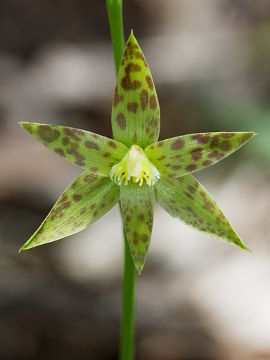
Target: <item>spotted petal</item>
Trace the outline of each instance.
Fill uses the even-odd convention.
[[[145,153],[150,161],[155,165],[163,177],[174,178],[180,177],[201,169],[216,163],[232,153],[238,149],[248,141],[252,137],[256,134],[252,132],[213,132],[209,133],[202,133],[180,136],[164,140],[149,146],[145,149]]]
[[[130,183],[127,186],[122,184],[120,191],[120,198],[121,210],[125,231],[131,252],[135,265],[139,273],[142,271],[146,259],[147,253],[150,243],[153,223],[154,201],[154,190],[153,186],[144,185],[140,187],[138,184]]]
[[[94,133],[74,128],[54,125],[34,123],[22,122],[19,124],[35,138],[46,146],[72,163],[87,169],[96,174],[102,176],[108,176],[113,165],[120,161],[128,150],[126,146],[116,141]]]
[[[143,148],[158,140],[160,125],[160,113],[158,99],[150,71],[143,54],[132,32],[126,46],[118,74],[112,110],[112,127],[114,139],[118,140],[129,147],[133,144],[137,144]]]
[[[186,223],[192,226],[198,230],[213,235],[226,241],[234,244],[244,249],[248,249],[231,226],[223,213],[218,206],[205,189],[191,174],[180,178],[169,180],[161,178],[155,186],[156,192],[156,199],[167,212],[174,217],[178,217]]]
[[[24,244],[20,250],[25,250],[47,243],[58,240],[65,237],[78,232],[84,229],[89,225],[100,218],[114,206],[119,200],[119,187],[105,177],[99,177],[87,171],[85,171],[70,185],[60,197],[46,218],[38,229],[28,241]]]

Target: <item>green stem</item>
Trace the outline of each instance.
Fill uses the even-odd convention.
[[[110,26],[111,37],[113,49],[115,66],[116,70],[116,74],[118,72],[121,60],[124,50],[124,34],[123,29],[122,6],[122,0],[106,0],[108,17]]]
[[[120,360],[132,360],[134,352],[134,327],[135,313],[134,309],[135,301],[136,274],[136,270],[134,264],[126,237],[125,232],[124,234],[125,243],[124,268],[123,284],[122,297],[122,312],[121,329],[120,352]]]
[[[120,360],[132,360],[134,353],[134,328],[135,312],[134,308],[135,302],[136,271],[127,240],[125,232],[124,230],[124,269],[123,278],[122,301],[121,337],[120,342]],[[122,0],[106,0],[113,49],[116,73],[118,73],[122,56],[124,51],[124,35],[123,30],[122,7]]]

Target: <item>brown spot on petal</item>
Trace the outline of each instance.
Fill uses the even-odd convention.
[[[84,156],[79,153],[78,150],[78,144],[72,143],[71,142],[70,147],[66,151],[68,154],[73,155],[75,159],[75,163],[80,166],[84,166],[85,164],[84,160],[85,160]]]
[[[211,160],[207,160],[203,162],[203,166],[205,166],[206,167],[211,165],[212,163],[212,161]]]
[[[143,55],[140,51],[136,51],[135,53],[135,57],[138,59],[141,59],[143,62],[145,67],[148,67],[147,63]]]
[[[185,169],[190,172],[194,171],[194,169],[195,171],[197,167],[196,164],[190,164],[186,166]]]
[[[116,120],[120,128],[123,130],[126,128],[126,120],[125,115],[121,112],[119,113],[118,114],[116,118]]]
[[[85,133],[83,130],[79,129],[73,129],[74,133],[79,136],[83,136]]]
[[[99,150],[100,148],[98,144],[92,141],[86,141],[85,144],[86,147],[90,149],[92,149]]]
[[[70,139],[68,137],[64,137],[62,140],[63,145],[67,146],[70,142]]]
[[[79,166],[83,167],[85,166],[85,162],[83,157],[81,155],[77,155],[75,158],[75,163]]]
[[[64,151],[60,148],[55,148],[54,151],[61,156],[64,157],[65,155]]]
[[[155,95],[151,95],[150,100],[150,108],[154,110],[157,108],[157,103]]]
[[[224,157],[223,154],[222,154],[217,151],[214,151],[210,153],[209,152],[208,157],[213,158],[217,158],[215,159],[220,160]]]
[[[125,71],[126,75],[123,77],[121,81],[121,85],[124,90],[135,90],[140,88],[141,86],[141,81],[135,80],[132,81],[130,76],[131,72],[139,72],[141,69],[141,67],[137,64],[130,63],[126,66]]]
[[[188,189],[191,193],[194,193],[196,191],[195,187],[194,187],[190,185],[189,184]]]
[[[165,159],[166,157],[167,156],[163,155],[161,156],[157,159],[157,160],[161,161]]]
[[[144,214],[139,214],[138,217],[139,221],[143,222],[145,219],[145,218]]]
[[[59,131],[50,126],[46,125],[42,125],[38,127],[37,133],[41,139],[45,142],[49,143],[53,142],[58,139],[59,135],[60,135]]]
[[[64,194],[59,201],[60,202],[65,202],[68,198],[69,197],[65,194]]]
[[[76,133],[76,129],[73,129],[65,127],[63,130],[66,135],[70,137],[77,142],[80,140],[80,139]]]
[[[202,157],[202,149],[198,148],[197,149],[193,149],[191,152],[192,159],[196,161],[200,160]]]
[[[76,202],[80,201],[82,197],[82,195],[78,194],[74,194],[72,197],[72,199]]]
[[[219,144],[219,137],[218,136],[214,136],[211,141],[210,143],[210,147],[213,148],[218,146]]]
[[[145,110],[148,103],[148,92],[144,89],[143,89],[140,94],[140,101],[141,107],[143,111]]]
[[[71,184],[71,188],[74,189],[75,189],[78,184],[78,181],[76,180]]]
[[[134,102],[130,103],[128,103],[127,106],[128,111],[131,112],[136,113],[138,108],[138,103]]]
[[[138,244],[139,238],[139,234],[135,231],[133,234],[133,244],[136,245]]]
[[[193,200],[194,199],[192,195],[193,194],[191,194],[188,192],[185,193],[185,194],[189,199]]]
[[[142,243],[147,243],[148,241],[148,237],[146,233],[142,233],[141,236],[141,240],[144,242]]]
[[[141,86],[141,82],[136,80],[132,81],[131,80],[130,76],[127,76],[127,75],[123,77],[121,81],[121,85],[123,89],[128,91],[129,90],[135,90],[140,88]]]
[[[154,87],[153,82],[150,76],[148,75],[147,74],[146,79],[147,83],[150,89],[153,90]]]
[[[117,148],[117,146],[115,142],[111,140],[108,142],[108,144],[109,146],[115,149]]]
[[[97,176],[93,174],[89,174],[85,176],[84,179],[85,182],[90,183],[96,180],[97,178]]]
[[[198,142],[196,143],[204,144],[208,143],[210,139],[210,136],[207,134],[195,134],[191,136],[192,139],[196,141]]]
[[[118,87],[116,86],[115,90],[114,99],[114,106],[117,106],[119,102],[120,103],[122,100],[123,102],[123,95],[119,95],[118,91]]]
[[[231,143],[227,140],[225,141],[224,141],[218,146],[224,151],[229,151],[233,148],[232,147]]]
[[[223,132],[225,133],[221,133],[221,135],[222,137],[228,139],[226,138],[231,138],[236,134],[232,133],[227,132],[229,133]]]
[[[171,145],[171,149],[173,150],[177,150],[183,148],[185,143],[183,139],[181,138],[179,138],[175,140]]]
[[[125,69],[125,71],[128,75],[129,74],[132,72],[140,72],[141,68],[141,66],[137,64],[133,63],[128,63]]]
[[[61,203],[61,205],[60,205],[54,209],[52,211],[50,216],[51,218],[51,220],[55,220],[55,219],[63,216],[63,211],[71,206],[71,202],[70,201],[66,201],[66,202]]]
[[[102,155],[106,158],[107,158],[111,156],[111,153],[110,152],[106,152]]]

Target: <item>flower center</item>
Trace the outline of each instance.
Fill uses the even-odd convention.
[[[154,185],[160,177],[159,171],[156,168],[148,159],[145,154],[142,148],[137,145],[132,145],[132,146],[122,160],[118,163],[112,167],[110,174],[111,180],[117,184],[121,186],[122,180],[126,186],[128,181],[132,179],[134,183],[139,183],[139,187],[143,185],[143,181],[145,180],[147,185],[150,186]]]

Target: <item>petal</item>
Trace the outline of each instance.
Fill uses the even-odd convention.
[[[147,253],[150,243],[153,223],[154,203],[154,187],[145,185],[141,186],[130,182],[128,185],[122,185],[120,189],[120,196],[121,212],[125,231],[135,266],[140,274],[142,270],[146,259]]]
[[[160,122],[160,115],[159,104],[151,73],[143,54],[132,32],[127,43],[117,77],[114,99],[112,109],[112,125],[113,135],[115,139],[130,147],[132,144],[136,144],[144,148],[157,140],[159,136]]]
[[[201,169],[216,163],[232,153],[238,149],[243,145],[256,134],[252,132],[212,132],[210,133],[203,133],[187,135],[167,139],[151,145],[145,149],[145,153],[148,158],[157,168],[163,177],[174,178],[180,177]]]
[[[239,237],[215,202],[201,184],[191,175],[188,175],[180,178],[169,180],[161,178],[155,186],[156,192],[156,199],[167,212],[174,217],[178,217],[186,223],[192,226],[198,230],[202,231],[220,238],[224,240],[235,244],[244,249],[248,249]]]
[[[86,131],[69,127],[45,124],[23,122],[19,124],[35,138],[46,146],[72,163],[87,169],[96,174],[102,176],[108,176],[113,165],[120,161],[128,150],[126,146],[116,141],[100,135]]]
[[[99,177],[87,171],[85,171],[70,185],[60,197],[46,218],[41,225],[28,241],[21,247],[20,251],[32,248],[50,242],[55,241],[83,230],[89,225],[100,218],[114,206],[119,200],[119,187],[109,179],[103,177]]]

